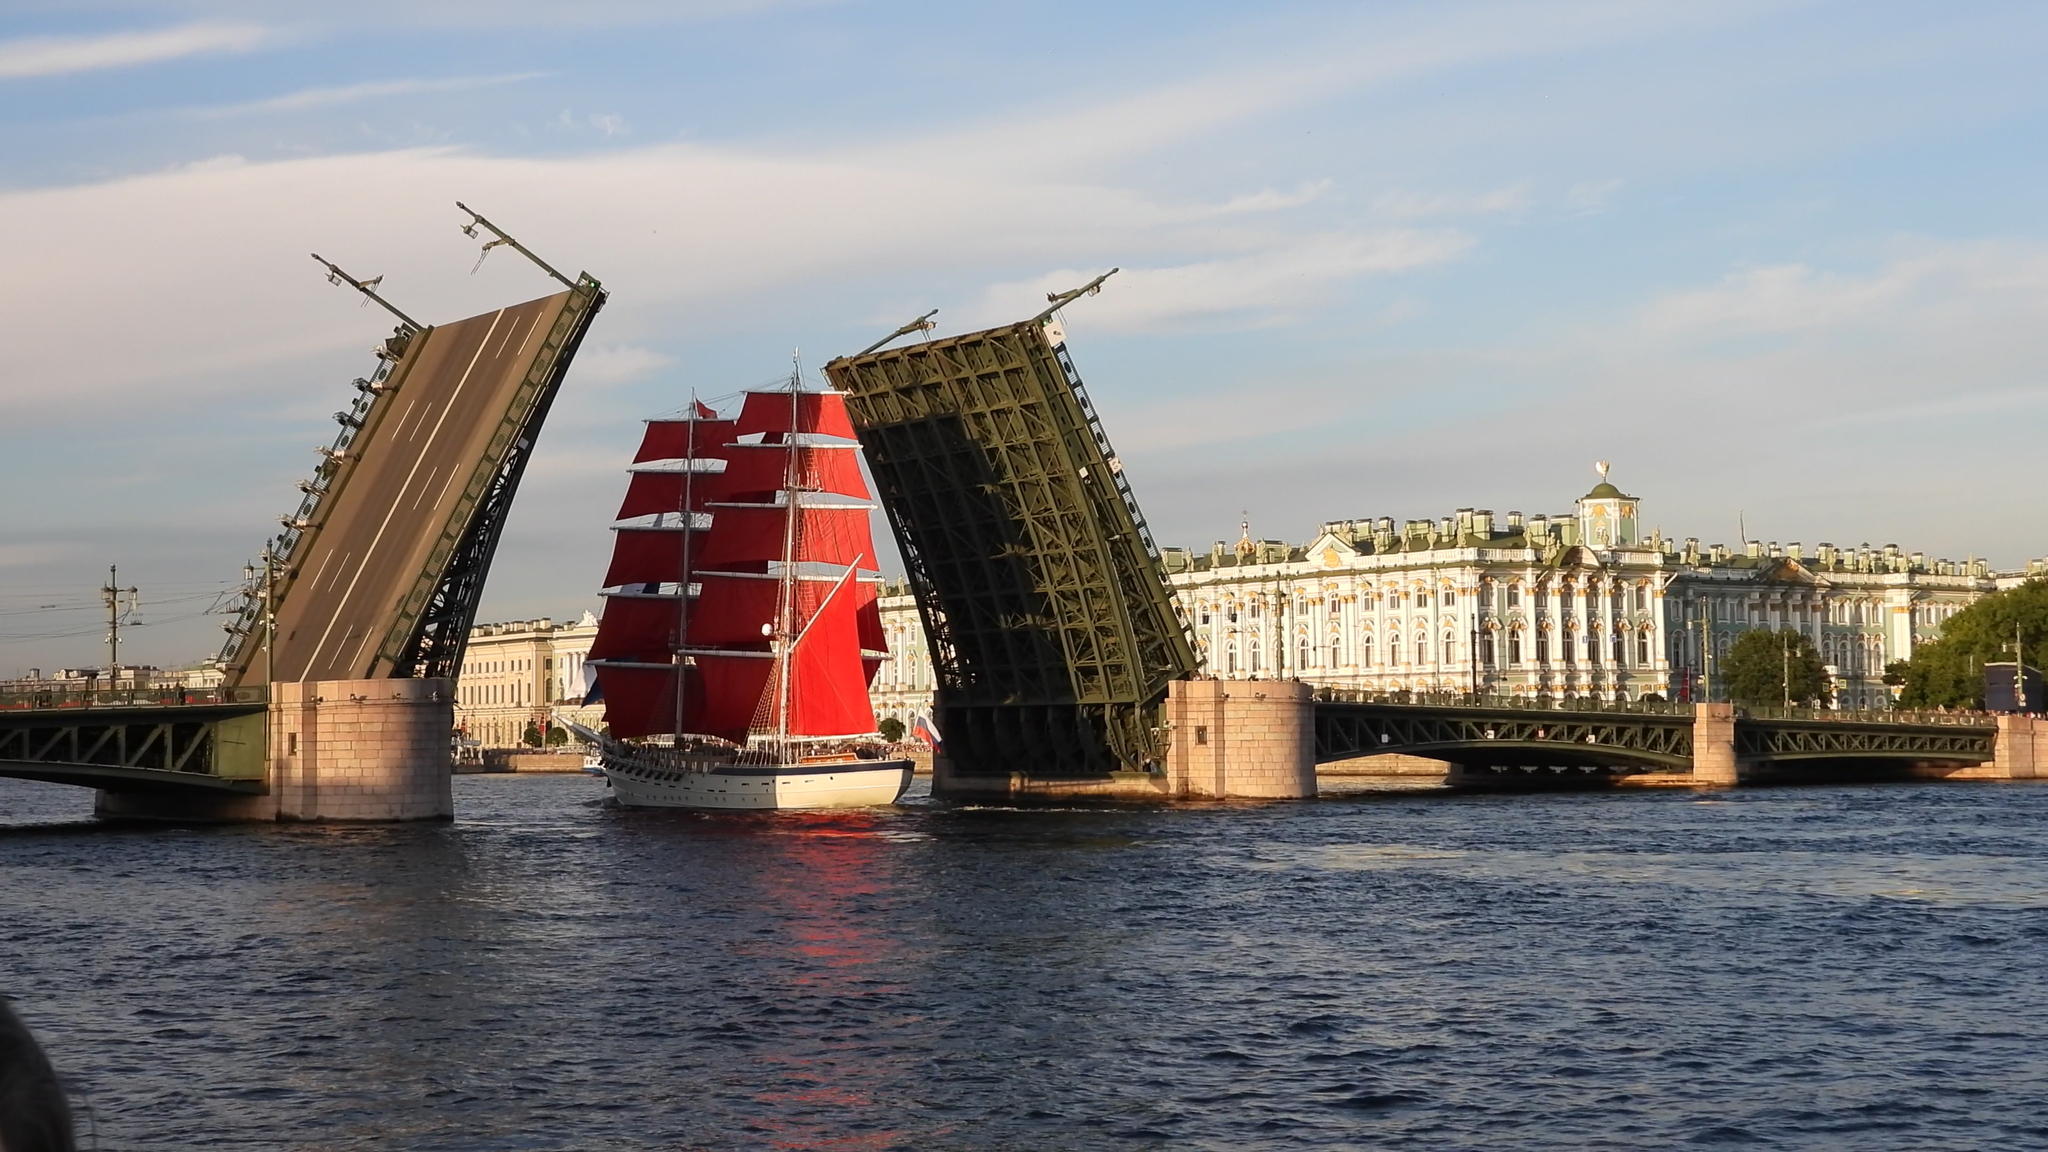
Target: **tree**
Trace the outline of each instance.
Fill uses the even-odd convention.
[[[557,747],[565,745],[569,738],[568,730],[558,725],[553,725],[548,730],[546,736],[546,746],[551,747]]]
[[[904,724],[900,719],[893,717],[882,719],[878,726],[878,731],[886,742],[895,743],[902,741],[906,730]]]
[[[536,723],[529,721],[522,736],[522,742],[526,745],[532,747],[541,747],[543,739],[540,729]]]
[[[1946,621],[1940,639],[1921,645],[1903,668],[1902,705],[1909,707],[1983,708],[1983,664],[2012,661],[2016,628],[2029,665],[2039,667],[2048,654],[2048,580],[2038,580],[1982,598]]]
[[[1788,698],[1795,705],[1826,701],[1830,695],[1831,681],[1817,649],[1804,634],[1794,630],[1773,631],[1760,629],[1745,631],[1736,637],[1726,658],[1721,661],[1720,678],[1730,700],[1745,705],[1778,705]]]

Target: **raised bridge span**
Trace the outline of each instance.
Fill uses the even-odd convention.
[[[340,430],[301,489],[302,498],[269,544],[223,651],[224,687],[207,691],[33,692],[0,698],[0,775],[99,788],[103,814],[177,817],[394,819],[447,817],[452,686],[507,514],[550,407],[606,293],[591,275],[567,278],[474,212],[465,232],[490,231],[489,248],[508,244],[561,284],[562,291],[438,325],[420,324],[327,261],[330,278],[390,310],[400,321],[336,418]]]

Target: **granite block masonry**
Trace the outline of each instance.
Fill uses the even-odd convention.
[[[395,822],[453,818],[451,736],[453,728],[452,683],[445,679],[389,679],[274,683],[268,718],[268,794],[255,796],[181,796],[101,791],[96,809],[107,817],[206,820],[342,822]]]

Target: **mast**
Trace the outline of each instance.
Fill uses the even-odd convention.
[[[687,642],[690,602],[691,567],[691,538],[694,525],[693,498],[697,430],[694,421],[698,414],[696,397],[693,389],[690,413],[692,420],[687,438],[686,461],[680,510],[684,522],[681,537],[681,579],[678,621],[671,639],[672,659],[676,664],[673,713],[675,730],[670,743],[677,749],[682,748],[689,657],[681,652]]]
[[[790,431],[783,433],[785,459],[783,491],[788,508],[785,518],[782,571],[778,599],[776,628],[777,704],[776,754],[778,762],[787,762],[792,682],[790,662],[796,605],[798,522],[800,517],[798,483],[799,454],[796,448],[797,429],[801,426],[800,395],[800,361],[794,364],[790,380]]]

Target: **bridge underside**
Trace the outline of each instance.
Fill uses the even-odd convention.
[[[1164,751],[1157,715],[1171,681],[1193,674],[1193,649],[1141,514],[1066,350],[1049,336],[1042,318],[1006,327],[833,361],[824,370],[846,400],[907,569],[932,652],[937,720],[954,774],[965,777],[1097,778],[1158,762]]]
[[[1649,773],[1692,773],[1695,763],[1695,724],[1691,715],[1604,711],[1532,710],[1323,701],[1316,704],[1316,753],[1319,764],[1401,753],[1450,763],[1456,781],[1473,785],[1548,785]],[[1732,721],[1733,753],[1741,779],[1759,781],[1886,779],[1988,764],[1995,756],[1996,729],[1969,717],[1954,723],[1903,723],[1887,720],[1758,718],[1745,715]]]
[[[261,794],[267,790],[266,749],[266,705],[260,702],[152,707],[109,707],[0,714],[0,776],[134,793],[222,793]]]
[[[1693,725],[1689,716],[1644,716],[1591,713],[1581,716],[1566,712],[1527,712],[1508,709],[1415,707],[1344,703],[1316,704],[1316,757],[1319,763],[1398,753],[1446,761],[1470,770],[1490,770],[1496,767],[1594,768],[1622,772],[1691,770]]]

